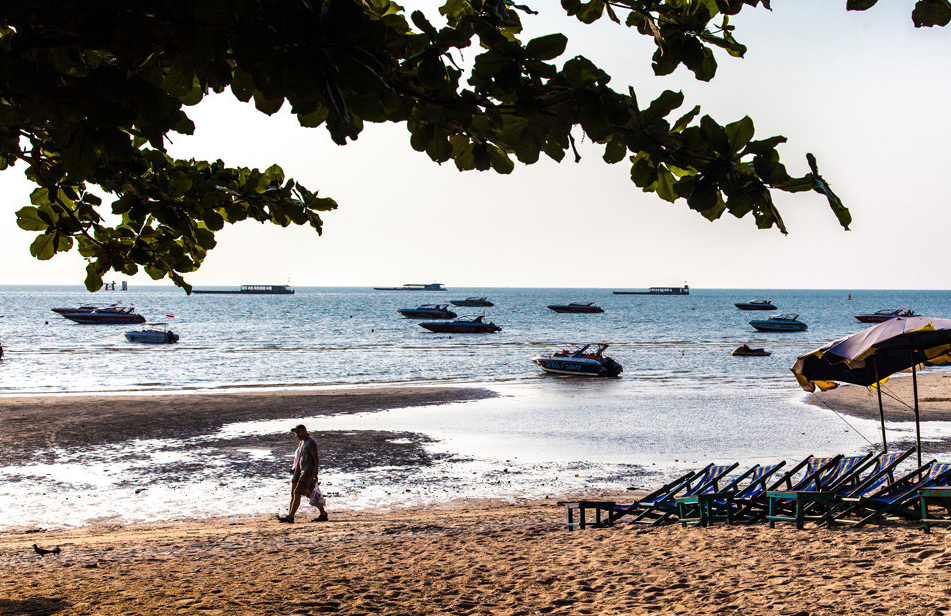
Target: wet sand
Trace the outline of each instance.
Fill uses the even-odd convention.
[[[141,439],[183,439],[212,433],[227,423],[271,419],[287,419],[288,429],[306,417],[449,403],[497,396],[489,389],[470,387],[392,387],[299,391],[182,394],[0,397],[0,464],[22,463],[32,458],[37,450],[53,447],[64,448],[83,447]],[[360,431],[321,435],[321,447],[344,454],[339,457],[359,467],[361,459],[368,464],[396,463],[390,457],[420,456],[418,444],[426,439],[420,435]],[[240,446],[284,452],[289,447],[287,433],[243,438],[230,442],[222,440],[216,443],[223,452]],[[394,446],[387,443],[395,436],[412,440],[409,447]]]
[[[177,523],[101,526],[28,534],[0,533],[0,614],[118,615],[123,614],[483,614],[506,615],[561,614],[779,614],[792,616],[898,614],[938,616],[951,610],[951,535],[942,529],[927,535],[909,524],[861,529],[769,528],[764,525],[682,528],[678,525],[647,529],[625,526],[569,532],[564,528],[565,510],[552,500],[511,505],[481,502],[380,513],[331,512],[331,522],[284,525],[264,517],[215,519]],[[62,547],[60,555],[40,557],[32,551],[33,542],[45,548]]]

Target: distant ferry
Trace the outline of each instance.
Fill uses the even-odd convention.
[[[614,291],[613,294],[620,295],[689,295],[689,285],[685,285],[682,287],[651,287],[646,291]]]
[[[400,287],[373,287],[374,290],[389,291],[448,291],[442,283],[432,283],[430,284],[405,284]]]
[[[265,294],[270,295],[274,294],[278,295],[293,294],[296,292],[288,285],[243,285],[237,290],[205,290],[193,289],[192,293],[199,294]]]

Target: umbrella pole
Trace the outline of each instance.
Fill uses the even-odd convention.
[[[921,466],[922,454],[921,449],[920,426],[919,407],[917,381],[916,360],[916,353],[914,347],[912,350],[912,367],[913,385],[914,401],[915,405],[914,409],[915,413],[917,453],[919,469]]]
[[[882,384],[879,381],[879,377],[877,367],[877,359],[873,355],[873,366],[877,383],[877,387],[878,401],[880,412],[883,447],[883,453],[887,453],[887,444],[885,426],[885,420],[883,408],[881,389]]]

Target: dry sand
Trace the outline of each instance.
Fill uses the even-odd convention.
[[[807,396],[807,401],[823,408],[828,408],[857,417],[879,420],[880,416],[877,392],[862,386],[846,384],[825,392],[818,392]],[[951,373],[927,371],[918,375],[918,392],[920,417],[922,421],[951,421]],[[914,405],[913,380],[910,374],[900,374],[889,379],[882,388],[882,400],[886,421],[914,421]]]
[[[385,512],[331,511],[331,522],[282,524],[267,516],[223,518],[167,523],[112,525],[32,532],[21,530],[0,533],[0,615],[106,614],[508,614],[782,614],[786,615],[909,614],[937,616],[951,613],[951,534],[942,529],[925,535],[913,524],[886,524],[863,529],[767,528],[763,525],[686,528],[674,525],[648,529],[621,524],[613,528],[568,532],[564,507],[553,500],[525,503],[471,502]],[[36,399],[17,400],[14,414],[0,418],[0,445],[16,445],[10,429],[23,436],[39,423],[53,422],[57,438],[113,439],[126,431],[165,435],[174,430],[201,431],[240,418],[278,417],[276,399],[269,393],[251,404],[252,398],[205,400],[204,413],[180,406],[183,400],[148,400],[160,417],[144,419],[108,398],[97,401],[97,412],[78,417],[51,418],[50,410],[69,411],[69,404]],[[345,392],[326,393],[343,397],[306,400],[289,393],[278,402],[298,406],[279,417],[314,415],[314,404],[334,413],[349,408],[385,408],[389,402],[412,404],[419,392],[359,390],[348,404]],[[866,404],[864,392],[843,388],[832,393],[859,415]],[[478,390],[433,390],[422,395],[432,401],[489,395]],[[60,555],[41,557],[33,552],[33,543],[45,548],[62,546]],[[947,402],[934,400],[930,418],[944,418],[938,405]],[[922,398],[945,397],[936,388]],[[615,496],[618,503],[632,500],[629,493]]]
[[[951,535],[941,529],[928,535],[909,525],[853,529],[769,529],[763,525],[684,528],[677,525],[646,529],[625,526],[569,532],[564,528],[565,508],[551,501],[513,505],[478,503],[439,508],[408,509],[393,513],[333,513],[331,522],[282,525],[262,517],[87,528],[31,534],[0,534],[0,614],[97,614],[439,614],[739,614],[828,615],[909,614],[935,616],[951,613]],[[47,548],[61,546],[61,555],[40,557],[32,551],[33,542]]]

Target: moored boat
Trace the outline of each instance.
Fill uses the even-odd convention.
[[[75,307],[62,307],[52,308],[51,310],[65,317],[68,314],[87,314],[106,307],[118,307],[120,303],[116,303],[106,306],[95,304],[85,304]]]
[[[786,314],[782,315],[774,316],[764,320],[754,320],[750,322],[751,326],[760,331],[769,332],[788,332],[803,331],[807,329],[807,324],[798,320],[798,314]]]
[[[760,299],[761,300],[750,300],[749,302],[735,303],[736,307],[741,310],[758,310],[762,311],[771,310],[775,310],[778,308],[768,299],[764,300]]]
[[[456,306],[467,307],[491,307],[495,305],[485,297],[469,297],[462,300],[450,300],[450,303]]]
[[[612,358],[604,356],[603,352],[608,348],[608,344],[601,343],[599,344],[586,344],[573,351],[568,349],[562,350],[547,356],[537,356],[532,358],[533,362],[546,372],[557,374],[585,376],[608,377],[616,377],[623,371],[623,367]]]
[[[613,294],[618,295],[689,295],[689,286],[685,284],[683,287],[651,287],[645,291],[613,291]]]
[[[437,304],[428,303],[419,305],[415,308],[408,308],[398,309],[397,312],[408,318],[454,319],[457,315],[455,312],[448,310],[448,304]]]
[[[548,305],[547,307],[557,313],[604,313],[603,309],[595,305],[594,302],[573,302],[568,304],[562,304]]]
[[[859,322],[866,323],[880,323],[896,317],[904,317],[919,316],[911,310],[901,308],[896,310],[888,309],[879,310],[870,314],[859,314],[854,316]]]
[[[145,317],[135,312],[134,307],[109,306],[104,308],[99,308],[90,312],[62,313],[64,317],[80,324],[130,324],[143,323],[146,321]]]
[[[448,291],[442,283],[431,283],[429,284],[405,284],[399,287],[373,287],[374,290],[389,291]]]
[[[743,344],[732,351],[732,356],[770,356],[771,353],[762,348],[750,348],[747,344]]]
[[[178,342],[180,336],[169,329],[166,323],[152,323],[140,330],[133,330],[125,332],[125,337],[129,342],[133,342],[153,344],[169,344]]]
[[[237,290],[196,289],[191,290],[195,294],[231,294],[254,295],[290,295],[295,294],[295,290],[288,285],[243,285]]]
[[[454,320],[446,321],[425,322],[418,324],[423,328],[436,333],[493,333],[501,331],[502,328],[491,322],[486,322],[483,314],[476,316],[464,316]]]

